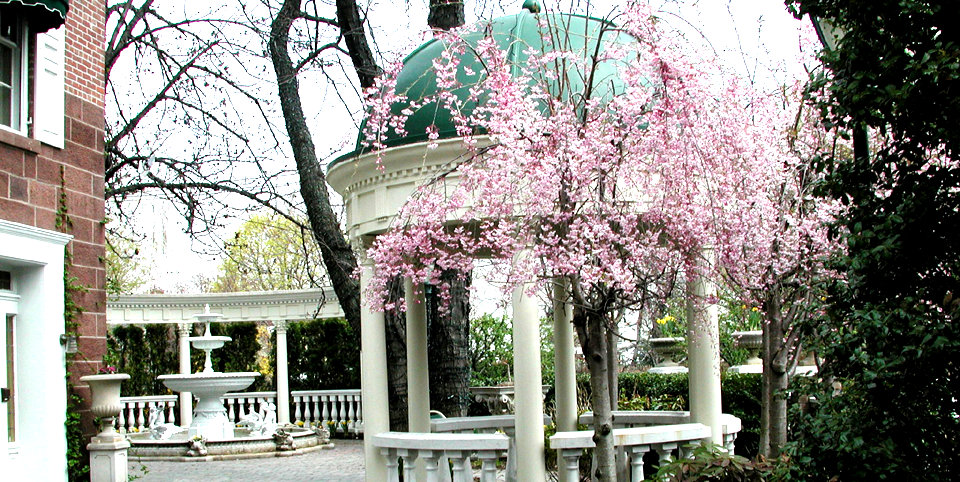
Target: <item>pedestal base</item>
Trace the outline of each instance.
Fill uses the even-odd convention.
[[[682,366],[663,366],[661,367],[654,367],[648,370],[648,373],[659,374],[674,374],[689,373],[689,368]]]
[[[95,436],[87,446],[90,456],[90,482],[128,482],[128,465],[127,450],[131,444],[121,436]]]
[[[193,415],[193,420],[188,430],[189,437],[199,436],[211,441],[229,439],[234,437],[234,424],[228,419],[225,408],[218,404],[220,409],[207,410],[203,410],[198,406]]]

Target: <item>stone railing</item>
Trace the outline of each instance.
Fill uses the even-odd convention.
[[[506,453],[506,480],[511,481],[516,479],[517,458],[515,452],[515,415],[495,415],[491,416],[460,417],[433,419],[429,422],[433,433],[490,434],[500,432],[506,435],[509,440],[508,449]],[[549,416],[544,415],[543,424],[548,425],[553,423]]]
[[[307,425],[314,423],[321,423],[329,429],[331,434],[340,433],[346,433],[353,434],[362,433],[363,423],[362,415],[361,392],[358,388],[348,390],[322,390],[292,391],[291,396],[293,407],[293,420],[303,422]]]
[[[159,409],[157,424],[174,423],[178,396],[174,395],[121,397],[121,403],[123,407],[115,422],[116,429],[121,433],[138,432],[151,429],[149,418],[152,408]]]
[[[614,429],[621,428],[648,427],[655,426],[684,424],[690,423],[690,413],[686,411],[612,411]],[[742,424],[739,418],[729,414],[721,414],[721,419],[723,438],[723,447],[732,454],[736,437],[742,429]],[[586,412],[579,417],[579,423],[589,426],[593,425],[593,417],[592,412]]]
[[[227,416],[229,420],[235,423],[239,422],[247,415],[253,413],[260,413],[265,404],[270,403],[274,404],[274,410],[276,410],[277,395],[275,391],[266,391],[264,392],[250,392],[228,393],[221,397],[227,411]]]
[[[445,480],[456,482],[473,482],[474,478],[472,466],[472,457],[476,457],[480,462],[479,480],[483,482],[495,482],[497,478],[496,462],[502,453],[508,449],[509,441],[506,435],[496,434],[422,433],[386,432],[372,436],[372,443],[386,459],[388,482],[399,482],[401,460],[404,482],[418,481],[414,463],[418,460],[423,460],[427,482],[437,482]]]
[[[663,425],[657,426],[614,429],[612,434],[618,454],[617,461],[617,480],[636,482],[644,480],[643,467],[643,456],[652,450],[657,453],[661,465],[673,459],[676,450],[680,457],[686,457],[691,445],[711,436],[711,427],[697,423],[687,424]],[[559,432],[550,437],[550,448],[558,451],[558,469],[567,475],[567,480],[580,480],[579,461],[585,450],[594,448],[593,431],[578,431],[574,432]]]

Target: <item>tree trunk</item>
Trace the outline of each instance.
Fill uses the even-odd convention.
[[[454,272],[446,271],[441,276],[441,281],[449,283],[451,287],[449,311],[442,313],[440,309],[441,302],[437,290],[429,286],[427,293],[428,351],[431,409],[439,411],[448,417],[455,416],[466,416],[470,398],[469,389],[471,374],[470,348],[469,344],[470,334],[469,318],[470,314],[469,294],[470,278],[459,280]]]
[[[763,325],[763,363],[761,405],[761,435],[759,453],[770,459],[779,456],[787,440],[787,405],[786,392],[789,382],[789,357],[783,352],[790,349],[785,344],[785,332],[779,297],[779,293],[768,297],[764,304],[766,321]]]
[[[430,0],[429,5],[428,25],[433,29],[442,30],[447,30],[458,27],[463,25],[465,21],[464,2],[461,0]]]
[[[356,0],[336,0],[337,21],[347,47],[348,54],[352,62],[362,88],[372,87],[376,78],[382,71],[377,64],[367,41],[363,24]],[[285,0],[284,8],[290,3],[296,4],[299,10],[299,0]]]
[[[345,317],[355,333],[360,334],[360,284],[354,273],[358,263],[351,247],[340,229],[340,223],[331,206],[324,173],[316,155],[315,147],[303,113],[296,71],[288,53],[289,31],[293,20],[297,18],[300,6],[300,0],[285,0],[271,26],[270,53],[277,79],[280,102],[300,180],[300,192],[305,204],[313,233],[318,243],[327,272]]]
[[[607,371],[609,395],[611,402],[611,410],[618,410],[619,392],[619,355],[617,346],[618,336],[616,329],[607,332],[607,355],[608,371]]]
[[[593,480],[604,482],[612,482],[616,480],[616,468],[614,440],[612,436],[612,408],[608,374],[609,364],[607,360],[608,349],[607,344],[608,340],[604,320],[601,314],[585,312],[581,309],[576,309],[573,320],[590,374],[592,410],[594,417],[595,464],[593,468]]]
[[[405,313],[398,310],[393,310],[384,313],[386,330],[387,366],[389,391],[388,395],[390,426],[390,430],[404,432],[408,430],[408,397],[407,374],[406,341],[406,320]],[[399,277],[391,281],[389,288],[389,295],[388,302],[395,303],[404,297],[404,288],[403,279]]]

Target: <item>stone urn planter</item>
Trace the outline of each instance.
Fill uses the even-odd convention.
[[[737,347],[749,351],[749,357],[744,365],[738,365],[730,368],[730,371],[738,373],[762,373],[762,361],[759,357],[759,352],[762,346],[762,330],[752,330],[750,331],[737,331],[732,333]]]
[[[762,346],[762,330],[754,330],[752,331],[737,331],[732,334],[736,342],[738,347],[748,350],[750,353],[748,360],[746,362],[747,365],[762,365],[762,361],[759,357],[759,352]]]
[[[92,393],[91,411],[100,421],[100,432],[97,437],[111,437],[117,435],[114,426],[114,420],[120,413],[123,407],[120,400],[120,394],[121,382],[130,378],[129,374],[115,373],[113,374],[102,374],[83,376],[79,380],[88,384]]]
[[[679,366],[685,352],[683,345],[684,338],[680,337],[665,337],[663,338],[653,338],[649,340],[651,349],[661,360],[656,366],[649,371],[651,373],[686,373],[688,368]]]

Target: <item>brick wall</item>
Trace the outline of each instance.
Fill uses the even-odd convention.
[[[73,222],[71,233],[75,238],[67,246],[74,256],[72,274],[88,291],[75,297],[84,310],[80,323],[80,355],[70,368],[74,378],[96,372],[105,349],[106,335],[104,245],[104,183],[103,179],[104,93],[103,47],[105,35],[105,3],[101,0],[71,0],[66,26],[65,65],[65,147],[59,149],[40,143],[34,139],[0,130],[0,218],[55,231],[55,219],[62,176],[68,212]]]

